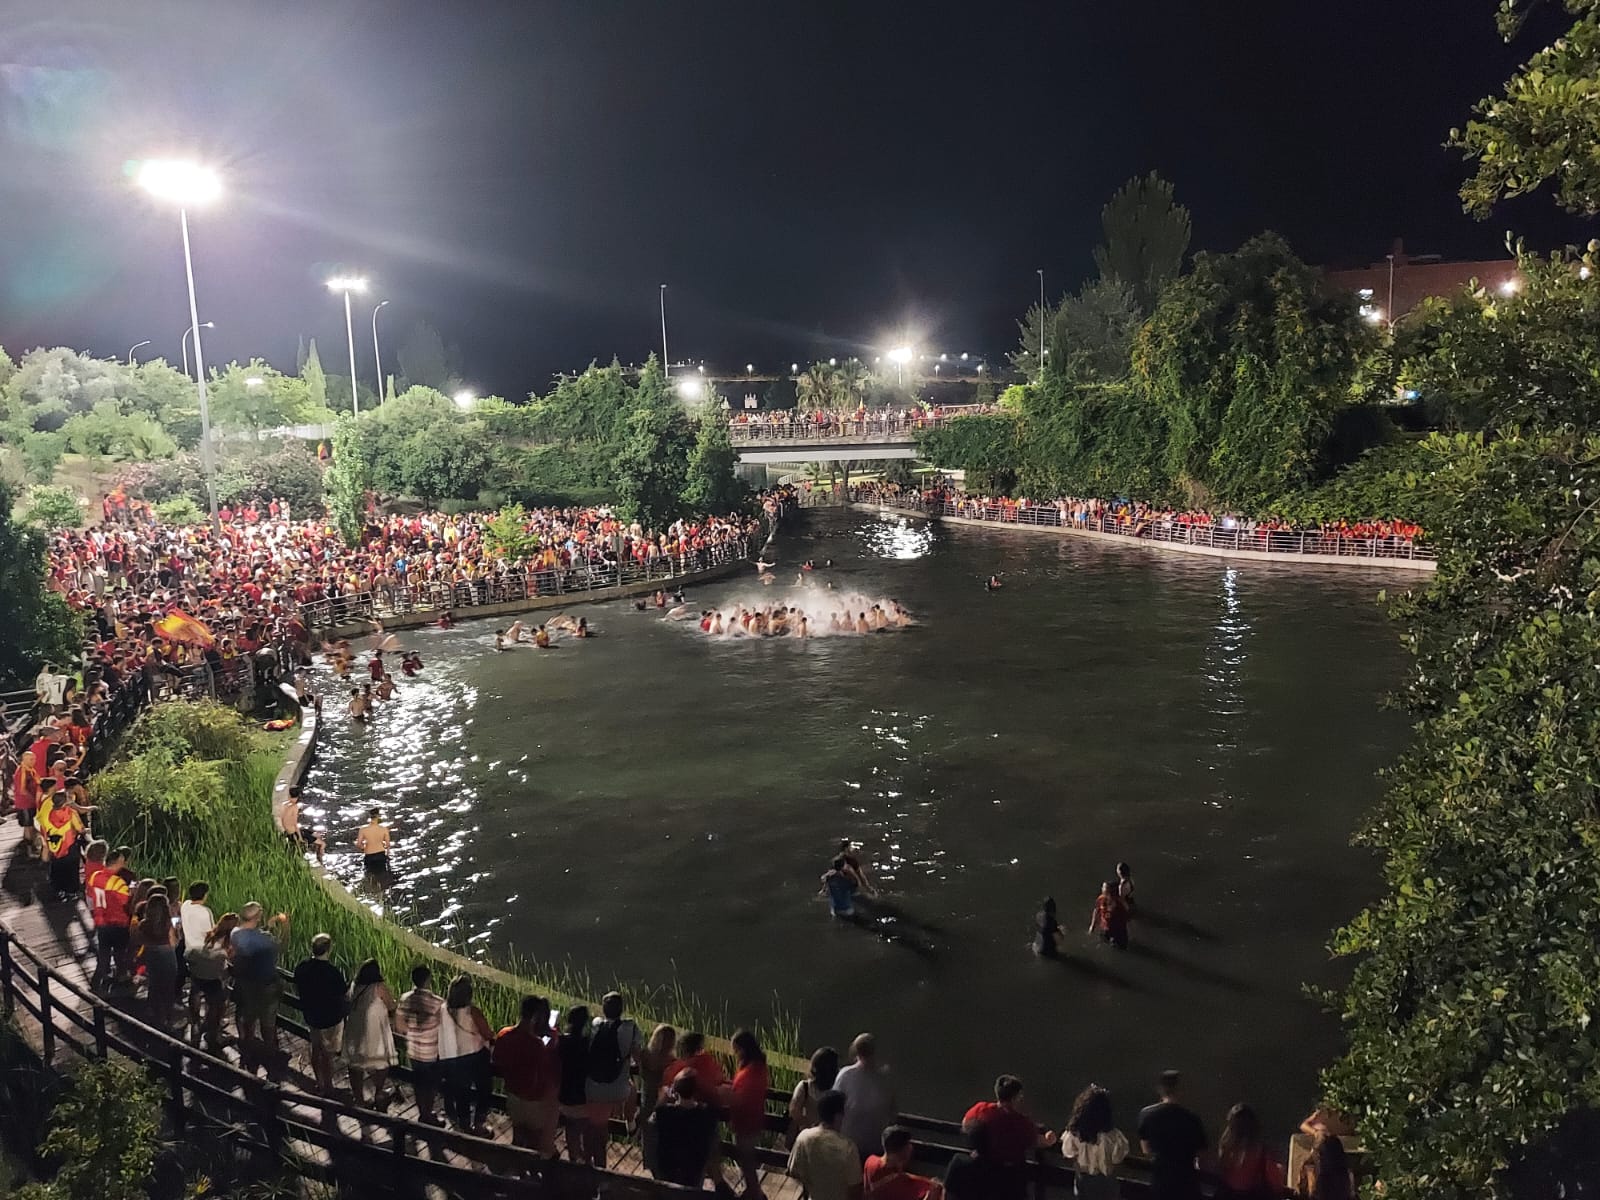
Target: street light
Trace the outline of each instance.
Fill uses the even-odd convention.
[[[665,315],[665,300],[667,285],[662,283],[659,290],[663,353],[662,357],[664,378],[670,378],[670,361],[668,357],[666,316]]]
[[[454,394],[453,399],[455,404],[460,408],[465,410],[471,407],[477,399],[476,394],[469,390],[460,390]]]
[[[798,374],[799,370],[799,364],[795,362],[791,364],[791,374]]]
[[[1044,271],[1041,267],[1037,272],[1039,279],[1040,310],[1039,329],[1040,344],[1039,369],[1039,382],[1043,383],[1044,361],[1047,354],[1046,337],[1045,280]]]
[[[220,177],[214,170],[195,163],[176,160],[147,160],[140,164],[136,173],[136,183],[147,193],[179,207],[190,316],[190,330],[194,334],[196,375],[201,424],[202,461],[206,478],[208,506],[213,534],[220,535],[215,489],[213,448],[211,444],[208,399],[198,318],[187,214],[188,206],[202,206],[218,199],[222,189]]]
[[[337,276],[327,280],[328,290],[343,293],[347,324],[347,332],[352,394],[352,414],[359,416],[359,409],[356,374],[356,361],[353,336],[353,326],[351,304],[351,296],[352,292],[363,293],[367,290],[368,284],[365,278],[357,276]]]
[[[748,362],[746,368],[748,374],[753,375],[754,365]]]
[[[676,386],[678,395],[687,400],[699,399],[704,390],[701,380],[693,377],[681,379]]]
[[[374,307],[372,315],[372,328],[374,347],[375,370],[377,377],[377,395],[381,404],[385,394],[384,378],[382,373],[377,324],[377,316],[380,309],[391,302],[387,299],[380,302]]]
[[[897,386],[903,386],[903,369],[906,364],[912,361],[914,354],[910,347],[902,345],[894,348],[888,354],[890,361],[895,364],[897,375]]]
[[[195,326],[190,326],[183,331],[180,339],[183,368],[186,377],[189,373],[187,342],[189,337],[195,332]],[[214,322],[200,323],[199,328],[214,328]]]
[[[264,385],[265,381],[261,376],[250,376],[243,381],[247,387],[256,388]]]
[[[130,348],[127,355],[127,363],[130,367],[134,365],[134,354],[136,350],[143,346],[151,344],[151,340],[148,339],[137,343]]]

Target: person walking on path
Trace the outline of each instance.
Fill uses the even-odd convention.
[[[445,1006],[444,999],[431,990],[432,972],[426,965],[417,965],[411,972],[412,988],[401,996],[395,1015],[395,1032],[406,1037],[408,1062],[410,1067],[420,1123],[439,1126],[443,1121],[434,1113],[434,1102],[438,1093],[442,1075],[440,1064],[441,1029]]]
[[[445,1040],[453,1042],[455,1053],[446,1057],[441,1046],[445,1113],[458,1129],[482,1137],[491,1136],[485,1122],[493,1090],[491,1052],[494,1036],[485,1016],[473,1002],[472,977],[462,974],[453,979],[447,991],[444,1018],[451,1037]]]
[[[311,1064],[318,1095],[332,1096],[334,1061],[342,1046],[347,1005],[347,982],[343,973],[330,959],[333,940],[329,934],[319,933],[312,939],[310,957],[298,964],[293,975],[294,986],[308,1034]]]
[[[827,1091],[817,1099],[819,1123],[802,1131],[797,1138],[788,1158],[787,1173],[802,1185],[809,1200],[861,1200],[863,1192],[863,1158],[858,1149],[858,1143],[841,1130],[848,1111],[848,1099],[840,1091]],[[881,1128],[875,1138],[881,1138]]]
[[[896,1103],[890,1070],[878,1060],[874,1035],[864,1032],[851,1043],[852,1063],[839,1072],[833,1088],[847,1100],[840,1130],[857,1145],[861,1162],[870,1154],[881,1153],[881,1132],[895,1121]]]
[[[365,1086],[369,1079],[372,1085],[372,1105],[380,1112],[387,1111],[393,1092],[386,1093],[385,1086],[389,1072],[398,1062],[392,1027],[397,1005],[375,960],[368,960],[359,967],[350,989],[341,1047],[349,1077],[352,1096],[357,1105],[366,1105]]]
[[[1158,1082],[1159,1101],[1141,1110],[1138,1123],[1138,1134],[1143,1152],[1152,1159],[1149,1193],[1153,1200],[1196,1200],[1200,1197],[1198,1159],[1208,1146],[1208,1140],[1199,1118],[1177,1101],[1180,1079],[1179,1072],[1170,1070],[1162,1073]]]

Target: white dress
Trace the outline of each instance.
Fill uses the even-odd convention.
[[[398,1062],[389,1012],[376,985],[366,985],[352,990],[350,1009],[344,1025],[342,1056],[349,1067],[365,1071],[376,1071],[394,1067]]]

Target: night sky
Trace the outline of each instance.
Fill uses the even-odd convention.
[[[1381,258],[1396,235],[1415,253],[1497,257],[1510,227],[1543,247],[1591,235],[1543,198],[1511,204],[1487,224],[1462,216],[1454,191],[1467,168],[1440,143],[1553,27],[1548,21],[1509,49],[1497,39],[1491,1],[1130,0],[970,3],[575,0],[559,3],[106,0],[97,4],[0,1],[0,343],[12,350],[64,342],[109,357],[146,338],[174,362],[188,317],[176,216],[131,189],[123,164],[142,155],[199,154],[226,171],[228,197],[192,219],[201,320],[215,320],[208,361],[259,354],[291,370],[298,337],[315,336],[330,368],[344,361],[343,311],[321,282],[335,266],[368,272],[376,290],[356,319],[360,372],[371,373],[370,305],[383,297],[386,358],[412,320],[427,319],[460,348],[468,383],[513,397],[544,387],[552,372],[659,350],[658,283],[668,282],[672,357],[772,367],[824,354],[870,353],[909,332],[929,351],[1005,353],[1044,266],[1053,295],[1090,276],[1101,204],[1129,175],[1159,169],[1194,215],[1194,249],[1229,249],[1262,228],[1277,229],[1309,261],[1350,266]]]

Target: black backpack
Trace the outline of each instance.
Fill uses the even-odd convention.
[[[622,1021],[602,1020],[597,1026],[589,1043],[587,1074],[589,1079],[604,1084],[615,1082],[622,1074],[625,1067],[625,1061],[620,1050],[619,1028]]]

